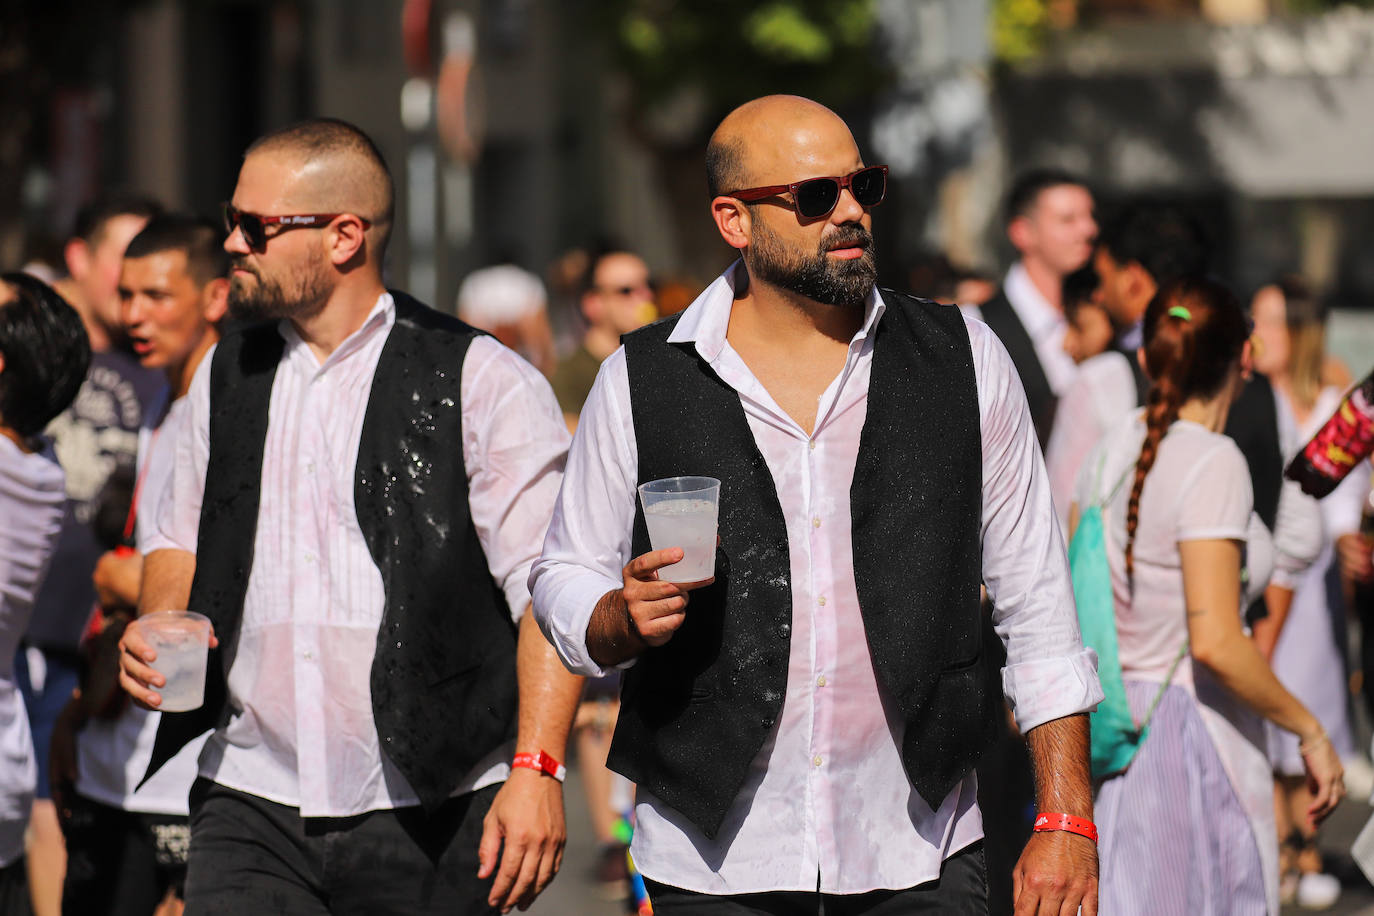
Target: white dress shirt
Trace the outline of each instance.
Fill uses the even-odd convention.
[[[145,785],[139,786],[150,760],[161,715],[128,702],[118,718],[91,720],[81,729],[77,741],[78,775],[75,786],[79,795],[125,811],[183,816],[189,815],[189,791],[198,771],[197,760],[206,740],[204,735],[191,741],[153,775]],[[140,552],[144,553],[171,476],[174,460],[176,439],[189,420],[188,398],[183,397],[172,402],[164,418],[161,404],[151,405],[139,434],[136,539]]]
[[[249,578],[237,648],[228,673],[231,721],[213,734],[200,761],[200,773],[220,784],[300,809],[302,816],[343,816],[419,803],[414,791],[379,747],[368,680],[385,599],[382,580],[359,527],[354,501],[357,456],[374,372],[396,315],[392,297],[384,293],[362,326],[321,363],[288,321],[279,326],[287,345],[273,384],[265,446],[253,569]],[[529,605],[528,581],[561,479],[568,435],[551,388],[536,370],[493,339],[481,336],[471,342],[461,374],[462,459],[467,471],[471,516],[494,579],[503,589],[514,621]],[[150,546],[194,551],[209,448],[209,357],[199,369],[189,394],[191,420],[178,440],[171,495],[158,516],[158,532]],[[455,795],[504,780],[512,748],[508,742],[465,774]]]
[[[1062,310],[1054,307],[1034,284],[1022,263],[1018,260],[1008,271],[1003,283],[1003,289],[1009,302],[1033,343],[1037,357],[1051,389],[1056,397],[1062,396],[1077,375],[1077,364],[1064,348],[1064,338],[1068,328],[1068,322]]]
[[[23,858],[24,838],[34,797],[37,774],[31,731],[24,701],[14,676],[15,651],[30,622],[35,595],[45,578],[61,526],[65,501],[64,474],[50,445],[41,452],[24,452],[8,437],[0,436],[0,869]]]
[[[820,398],[815,429],[810,437],[780,408],[725,338],[736,282],[732,267],[685,311],[669,341],[691,342],[720,378],[738,392],[750,428],[774,480],[789,535],[793,611],[787,686],[781,715],[715,840],[708,839],[677,812],[640,789],[632,854],[642,873],[654,880],[699,892],[740,894],[778,890],[815,891],[845,894],[913,886],[938,877],[942,860],[983,835],[971,774],[933,812],[912,788],[901,763],[902,722],[887,718],[865,639],[854,580],[849,496],[866,409],[872,357],[871,331],[886,307],[876,291],[867,302],[865,323],[851,343],[845,367]],[[1018,378],[1002,345],[984,324],[966,320],[972,344],[982,427],[984,579],[997,604],[995,623],[1010,652],[1002,682],[1022,729],[1093,707],[1101,698],[1093,654],[1081,646],[1066,562],[1032,425]],[[605,361],[580,419],[550,531],[532,579],[537,618],[568,667],[583,674],[601,674],[586,647],[586,628],[599,597],[621,585],[621,568],[629,560],[638,461],[624,349]]]

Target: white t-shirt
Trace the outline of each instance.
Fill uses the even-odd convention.
[[[160,715],[129,703],[118,718],[111,720],[90,720],[79,734],[77,743],[78,775],[76,789],[82,796],[127,811],[187,816],[189,791],[198,771],[197,759],[208,734],[192,741],[136,791],[150,761]],[[135,538],[142,551],[168,485],[174,461],[175,441],[190,412],[185,397],[173,402],[160,425],[155,425],[160,410],[152,412],[140,433],[138,507]]]
[[[37,775],[30,729],[22,696],[14,680],[13,664],[18,644],[28,627],[35,594],[44,579],[61,524],[65,497],[64,476],[50,447],[35,454],[24,452],[10,439],[0,435],[0,868],[11,864],[23,854],[23,838],[32,805]]]
[[[1145,433],[1143,411],[1137,411],[1111,430],[1082,465],[1074,500],[1079,506],[1091,505],[1099,460],[1103,466],[1099,492],[1108,493],[1124,475],[1124,481],[1104,510],[1107,548],[1116,608],[1119,655],[1124,677],[1162,682],[1188,635],[1179,544],[1184,541],[1226,539],[1249,542],[1246,558],[1250,581],[1261,587],[1268,580],[1272,563],[1272,546],[1263,525],[1254,514],[1251,481],[1245,459],[1232,439],[1187,420],[1176,421],[1160,443],[1157,458],[1143,486],[1134,550],[1134,589],[1127,586],[1124,562],[1127,508],[1137,459]]]

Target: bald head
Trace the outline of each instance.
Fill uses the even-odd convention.
[[[709,194],[713,197],[749,187],[794,181],[816,175],[803,173],[817,146],[833,148],[838,142],[858,151],[848,127],[833,111],[812,100],[793,95],[771,95],[746,102],[727,115],[711,136],[705,154]]]
[[[282,192],[295,213],[351,213],[370,221],[369,231],[379,260],[388,240],[394,209],[394,187],[385,161],[375,144],[362,130],[342,120],[324,118],[305,121],[270,133],[255,141],[245,153],[245,160],[257,157],[270,158],[281,167],[289,184]]]

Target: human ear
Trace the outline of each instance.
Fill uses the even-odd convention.
[[[91,249],[84,239],[75,238],[68,241],[64,247],[64,258],[69,275],[78,280],[86,275],[90,271],[91,257]]]
[[[353,260],[363,248],[365,243],[365,230],[361,219],[353,214],[344,214],[335,221],[330,233],[330,248],[331,262],[339,266],[346,264]]]
[[[218,324],[227,314],[227,300],[229,285],[228,279],[223,278],[217,278],[210,281],[202,291],[202,313],[206,320],[213,324]]]
[[[723,239],[733,248],[742,249],[749,246],[751,239],[751,213],[738,199],[722,195],[714,198],[711,204],[712,217]]]

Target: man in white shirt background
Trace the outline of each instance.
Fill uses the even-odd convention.
[[[1011,362],[991,331],[954,309],[876,289],[870,214],[886,193],[886,167],[864,165],[849,130],[836,114],[809,100],[773,95],[733,111],[714,133],[706,155],[713,218],[724,240],[743,255],[683,313],[630,334],[604,365],[582,413],[552,525],[532,579],[537,617],[569,668],[587,676],[623,667],[622,707],[609,765],[638,784],[633,857],[663,915],[717,913],[988,913],[973,763],[989,741],[1000,704],[980,639],[979,580],[986,581],[1010,658],[1000,680],[1031,746],[1045,828],[1032,837],[1018,865],[1019,913],[1096,912],[1096,851],[1091,839],[1086,712],[1101,698],[1093,655],[1079,641],[1066,562],[1029,413]],[[707,475],[722,480],[715,579],[679,585],[670,582],[681,548],[652,549],[634,491],[640,482],[681,475]]]
[[[106,658],[94,659],[86,689],[69,703],[55,730],[52,781],[69,853],[62,897],[68,912],[137,916],[177,910],[183,891],[189,830],[187,801],[204,738],[191,742],[147,783],[139,786],[150,760],[160,715],[132,704],[112,679],[105,681]],[[112,631],[96,642],[103,649],[117,654],[114,638],[136,608],[143,572],[143,556],[174,466],[176,440],[188,416],[186,396],[198,366],[219,338],[217,326],[226,314],[228,283],[223,234],[214,224],[188,216],[165,214],[153,217],[127,247],[118,285],[123,327],[142,366],[164,372],[168,382],[167,402],[152,409],[141,431],[133,513],[136,550],[102,555],[94,579]]]
[[[1084,182],[1069,173],[1051,169],[1037,169],[1017,176],[1006,201],[1006,234],[1019,255],[996,294],[979,308],[977,314],[991,327],[1008,350],[1026,393],[1040,444],[1046,444],[1055,416],[1055,405],[1076,375],[1075,362],[1062,346],[1068,326],[1062,303],[1063,279],[1086,264],[1092,256],[1097,229],[1093,197]]]
[[[249,147],[227,212],[231,316],[260,321],[224,338],[193,379],[170,487],[146,561],[140,612],[188,606],[209,615],[217,631],[202,710],[163,715],[153,759],[155,767],[198,732],[212,728],[193,791],[187,908],[198,913],[487,913],[528,904],[556,873],[564,839],[560,757],[582,683],[566,673],[528,615],[527,581],[562,475],[568,433],[548,384],[536,370],[492,339],[383,285],[381,268],[394,208],[394,188],[382,157],[365,133],[341,121],[319,118],[268,134]],[[137,699],[156,707],[163,679],[135,620],[122,637],[121,682]]]

